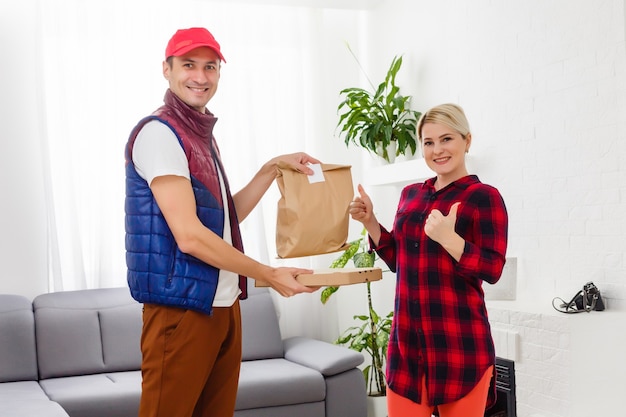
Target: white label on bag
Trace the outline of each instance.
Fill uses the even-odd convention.
[[[311,164],[307,165],[312,169],[314,173],[311,175],[307,176],[310,184],[311,183],[324,182],[325,180],[322,169],[321,164]]]

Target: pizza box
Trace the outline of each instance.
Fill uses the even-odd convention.
[[[302,284],[310,287],[333,286],[338,286],[355,284],[381,280],[382,278],[382,269],[378,267],[367,267],[363,268],[337,268],[317,269],[311,274],[302,274],[297,276],[296,280]],[[255,280],[255,287],[269,287],[268,283],[264,281]]]

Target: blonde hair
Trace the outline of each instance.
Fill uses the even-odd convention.
[[[465,139],[470,134],[470,130],[468,121],[463,110],[458,104],[446,103],[434,107],[424,113],[419,120],[416,127],[416,133],[419,141],[422,142],[422,128],[425,123],[434,123],[443,124],[457,131]]]

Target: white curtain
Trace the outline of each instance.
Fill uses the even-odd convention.
[[[316,149],[312,142],[318,137],[315,105],[319,89],[311,73],[319,62],[322,45],[316,43],[315,29],[325,15],[320,9],[272,6],[206,1],[151,2],[120,0],[97,2],[78,0],[41,0],[39,5],[42,43],[41,50],[47,131],[45,149],[47,160],[47,199],[49,214],[50,291],[54,291],[126,285],[124,238],[124,148],[129,132],[137,121],[160,105],[167,85],[161,74],[161,64],[166,43],[175,30],[182,27],[203,26],[209,28],[221,44],[226,59],[218,93],[207,107],[220,118],[216,128],[216,135],[233,189],[237,190],[249,180],[263,162],[279,154]],[[336,335],[335,307],[321,305],[318,293],[285,300],[276,296],[284,336],[302,334],[328,339]],[[275,185],[270,190],[259,207],[242,225],[246,254],[262,262],[307,267],[328,266],[329,258],[280,262],[275,259],[274,234],[275,206],[279,196]]]

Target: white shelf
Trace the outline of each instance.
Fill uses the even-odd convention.
[[[434,176],[435,175],[427,166],[423,158],[418,158],[412,160],[370,167],[364,173],[364,183],[367,185],[402,185],[417,182]]]

